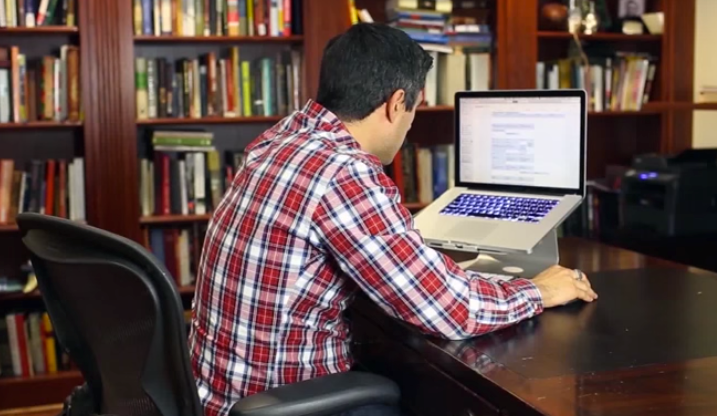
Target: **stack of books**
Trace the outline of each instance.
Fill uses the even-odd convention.
[[[459,3],[457,8],[451,0],[436,0],[432,2],[421,2],[417,0],[393,0],[388,2],[387,16],[391,25],[404,31],[430,53],[434,61],[434,65],[428,74],[424,94],[426,106],[444,105],[453,106],[455,92],[464,90],[477,91],[490,89],[492,84],[491,69],[492,64],[491,55],[493,38],[489,25],[462,14],[472,14],[475,5]]]

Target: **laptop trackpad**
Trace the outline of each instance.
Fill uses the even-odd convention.
[[[498,224],[482,223],[480,224],[471,224],[470,226],[466,226],[466,224],[460,224],[453,227],[449,233],[451,240],[455,240],[456,242],[471,243],[476,243],[481,241],[490,235],[497,226]]]

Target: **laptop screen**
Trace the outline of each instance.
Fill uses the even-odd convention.
[[[583,187],[584,152],[583,121],[584,107],[582,98],[576,94],[561,96],[536,95],[522,96],[508,94],[500,96],[457,96],[458,182],[465,186],[482,185],[497,187],[544,188],[578,193]]]

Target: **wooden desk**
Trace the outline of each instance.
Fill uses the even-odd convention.
[[[567,267],[577,267],[587,272],[601,298],[593,304],[578,303],[546,311],[542,315],[509,328],[469,340],[452,342],[424,336],[408,325],[387,317],[365,298],[359,298],[352,311],[356,344],[355,353],[360,365],[393,378],[400,384],[406,406],[417,415],[466,416],[490,415],[611,416],[676,416],[717,415],[717,275],[627,251],[581,240],[561,240],[561,264]]]

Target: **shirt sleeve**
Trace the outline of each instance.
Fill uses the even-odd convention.
[[[313,230],[322,248],[335,259],[343,272],[352,278],[365,293],[388,314],[417,326],[424,332],[450,339],[463,339],[493,331],[531,317],[543,311],[541,293],[531,281],[517,278],[509,281],[500,281],[483,278],[477,273],[465,272],[451,259],[426,245],[418,231],[414,229],[411,215],[401,203],[397,188],[384,173],[361,162],[353,162],[343,168],[331,183],[320,201],[314,214]]]

